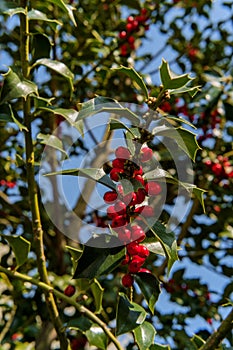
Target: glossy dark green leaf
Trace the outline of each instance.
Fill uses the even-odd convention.
[[[168,137],[175,140],[180,148],[194,161],[195,161],[196,154],[199,149],[201,149],[198,144],[196,137],[196,134],[195,134],[188,130],[181,127],[177,128],[170,127],[164,124],[165,125],[158,126],[153,129],[152,134],[155,136],[161,136]]]
[[[110,272],[120,264],[123,259],[125,255],[125,248],[120,247],[110,248],[104,248],[104,244],[107,244],[100,238],[96,238],[94,243],[90,242],[91,246],[85,245],[81,258],[79,259],[77,267],[74,274],[73,278],[82,278],[93,279],[103,274],[106,274]],[[113,237],[114,240],[118,238]]]
[[[68,80],[71,90],[72,92],[73,90],[73,82],[74,76],[73,74],[67,66],[62,62],[54,60],[47,58],[41,58],[34,63],[32,67],[36,67],[40,65],[46,66],[48,68],[54,71],[62,76]]]
[[[25,99],[29,95],[33,93],[37,95],[38,94],[37,85],[32,82],[28,80],[22,79],[20,79],[18,75],[9,68],[8,72],[4,74],[3,73],[4,81],[4,82],[1,94],[1,100],[0,104],[2,104],[13,99],[16,99],[22,97]]]
[[[79,316],[81,317],[71,319],[67,324],[67,327],[71,329],[78,330],[82,331],[83,333],[89,330],[91,327],[93,323],[87,318],[83,316]]]
[[[91,116],[101,112],[112,113],[125,118],[131,121],[137,126],[140,122],[140,118],[134,113],[129,109],[123,106],[117,101],[111,98],[99,96],[81,104],[81,108],[79,112],[78,119],[79,120],[84,119]]]
[[[14,253],[16,259],[17,267],[18,267],[24,264],[27,260],[30,249],[31,243],[21,236],[12,235],[10,236],[0,234],[0,236],[7,240],[11,247]]]
[[[150,310],[153,315],[154,313],[154,306],[156,302],[158,299],[160,292],[160,283],[156,277],[152,274],[148,273],[137,273],[135,277],[138,284],[144,296]]]
[[[37,138],[41,140],[40,143],[45,145],[48,146],[52,147],[58,150],[63,153],[67,158],[68,156],[66,152],[63,147],[62,141],[57,137],[54,135],[49,134],[45,135],[46,134],[39,133],[37,136]]]
[[[140,350],[148,350],[148,349],[154,342],[154,338],[156,333],[155,329],[152,324],[146,321],[145,321],[133,331],[134,333],[136,342]]]
[[[119,299],[117,307],[116,322],[116,334],[117,336],[131,331],[135,329],[137,327],[144,322],[145,319],[147,314],[145,310],[139,305],[133,302],[130,302],[127,296],[123,293],[119,293]]]
[[[94,168],[80,169],[76,168],[78,169],[73,169],[63,170],[47,174],[44,176],[60,175],[79,176],[91,179],[104,185],[108,187],[113,190],[115,190],[116,186],[114,182],[107,176],[103,170],[103,169],[98,168]]]
[[[58,25],[62,25],[62,22],[59,21],[55,19],[52,19],[48,18],[46,14],[36,9],[33,9],[29,11],[27,15],[29,20],[38,20],[43,21],[54,24]]]
[[[171,95],[182,94],[188,92],[188,94],[192,97],[194,97],[197,93],[201,91],[201,86],[193,86],[195,87],[188,86],[184,86],[184,87],[177,89],[173,89],[169,90],[169,94]]]
[[[147,100],[149,98],[149,94],[147,88],[143,79],[138,72],[136,72],[134,68],[130,67],[121,66],[118,68],[113,70],[116,70],[120,72],[125,74],[132,79],[132,83],[133,82],[135,86],[135,82],[136,83],[136,87],[141,89]]]
[[[47,0],[50,2],[54,4],[60,8],[68,15],[70,19],[73,23],[76,27],[77,25],[73,14],[73,10],[74,8],[70,6],[65,4],[63,1],[64,0]]]
[[[23,130],[28,131],[28,129],[20,122],[18,120],[14,115],[11,105],[7,104],[5,104],[1,107],[0,116],[0,121],[11,122],[15,123],[21,131]]]
[[[39,59],[44,58],[48,58],[50,57],[51,43],[47,35],[46,35],[38,33],[34,35],[33,34],[32,51],[32,62],[34,62]]]
[[[154,218],[147,218],[145,219],[144,219],[151,231],[155,236],[156,238],[161,244],[167,257],[168,261],[167,274],[169,274],[171,268],[175,261],[179,259],[178,257],[177,250],[177,244],[175,236],[173,232],[168,232],[163,224],[159,222],[154,222]]]
[[[103,308],[102,307],[102,302],[103,298],[104,290],[100,284],[97,279],[94,279],[94,281],[91,285],[91,290],[94,297],[95,307],[96,308],[95,313],[97,314],[101,313]]]
[[[130,128],[122,122],[116,119],[112,118],[111,118],[109,123],[110,127],[110,130],[123,129],[127,130],[133,137],[135,137],[134,133],[130,130],[132,129]]]
[[[205,341],[198,335],[194,335],[191,339],[191,340],[194,345],[198,350],[204,343],[205,345]]]
[[[77,266],[78,262],[78,261],[80,258],[83,252],[83,250],[78,248],[75,248],[70,246],[66,246],[66,247],[69,252],[71,256],[72,264],[74,272]]]
[[[163,59],[162,61],[162,65],[160,67],[160,75],[161,81],[163,85],[163,88],[167,90],[174,89],[178,89],[184,86],[192,80],[194,80],[188,74],[184,74],[179,76],[171,73],[168,62]]]
[[[78,112],[76,110],[72,109],[57,108],[47,107],[42,107],[38,109],[53,113],[55,115],[59,115],[69,122],[69,124],[76,128],[80,133],[83,137],[84,131],[83,121],[81,120],[76,121],[78,116]]]
[[[96,324],[92,324],[92,325],[89,330],[86,331],[85,334],[87,338],[90,345],[95,346],[99,349],[101,349],[105,350],[107,347],[108,343],[108,339],[106,334],[100,326]]]
[[[180,117],[176,117],[171,115],[166,115],[166,112],[165,115],[166,120],[171,121],[177,122],[181,124],[185,124],[188,125],[193,128],[196,129],[196,127],[190,122]]]
[[[161,345],[156,343],[156,344],[151,345],[149,349],[150,350],[171,350],[170,346],[168,345]]]

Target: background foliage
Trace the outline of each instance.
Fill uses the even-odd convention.
[[[205,197],[206,214],[204,214],[198,200],[193,198],[188,215],[175,232],[180,247],[179,260],[166,278],[166,262],[154,255],[148,262],[148,266],[162,283],[162,291],[154,315],[148,316],[144,325],[134,336],[142,344],[140,330],[153,340],[155,327],[157,333],[155,337],[156,343],[169,344],[172,349],[198,349],[198,340],[189,341],[194,332],[206,340],[220,324],[231,307],[233,286],[232,277],[232,191],[233,187],[232,140],[233,91],[232,86],[232,33],[233,1],[202,1],[195,2],[187,0],[155,2],[147,1],[70,1],[69,7],[59,0],[40,1],[34,0],[29,2],[30,35],[29,45],[31,73],[30,81],[24,82],[24,94],[31,94],[32,105],[31,116],[36,175],[45,141],[44,135],[52,133],[66,117],[64,110],[52,114],[47,107],[48,102],[57,108],[78,110],[80,104],[99,95],[130,103],[139,103],[144,99],[131,79],[113,68],[120,65],[136,67],[143,74],[151,96],[157,96],[159,86],[158,67],[163,56],[177,74],[192,72],[196,85],[201,85],[202,89],[192,100],[188,94],[174,96],[160,106],[161,110],[175,116],[180,116],[194,124],[202,150],[198,151],[194,166],[195,184],[207,190]],[[20,55],[20,16],[24,15],[23,1],[1,1],[1,72],[0,139],[1,157],[0,180],[0,203],[1,253],[1,266],[38,278],[37,262],[35,256],[36,244],[33,239],[28,194],[28,183],[25,164],[25,144],[22,132],[27,128],[23,120],[23,104],[20,89],[22,78],[22,61]],[[59,348],[41,289],[31,283],[9,278],[1,272],[0,330],[1,349],[42,349]],[[118,294],[123,307],[128,303],[124,295],[125,290],[120,283],[121,269],[116,269],[110,274],[101,276],[90,285],[85,279],[71,281],[72,263],[69,250],[64,246],[73,244],[54,227],[40,203],[47,268],[52,285],[62,292],[71,283],[78,290],[76,297],[79,304],[84,305],[108,324],[114,324]],[[72,349],[81,349],[88,342],[98,348],[105,349],[107,341],[103,331],[85,318],[75,306],[70,306],[63,299],[58,306],[63,323],[69,326],[68,336]],[[87,154],[90,145],[80,139],[71,154],[74,158]],[[163,212],[164,220],[173,206],[176,195],[175,186],[170,186],[166,207]],[[167,158],[162,145],[153,145],[160,156],[160,162],[166,170],[174,166]],[[129,39],[120,34],[126,30],[130,14],[138,22]],[[133,301],[146,309],[142,294],[136,289]],[[232,349],[232,334],[228,331],[222,349]],[[148,344],[139,349],[156,349],[169,348]],[[127,349],[137,349],[129,337]],[[223,13],[224,18],[216,16],[216,6]],[[22,238],[14,245],[14,237]],[[124,326],[126,320],[117,320]],[[122,329],[118,335],[131,329]],[[89,220],[97,220],[92,215]],[[68,134],[66,142],[70,142]]]

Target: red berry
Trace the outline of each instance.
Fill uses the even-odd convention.
[[[148,248],[147,247],[143,245],[139,245],[139,246],[138,250],[137,255],[144,258],[148,257],[150,253],[149,252]]]
[[[117,192],[121,195],[123,196],[124,192],[123,191],[123,187],[120,183],[118,186],[117,184]]]
[[[112,219],[116,216],[118,215],[115,210],[114,206],[112,205],[113,206],[109,206],[107,209],[107,214],[110,219]]]
[[[134,279],[132,275],[130,274],[125,274],[122,278],[122,284],[125,288],[129,288],[133,285]]]
[[[105,193],[103,197],[104,201],[107,203],[114,203],[116,200],[118,196],[117,192],[113,191],[109,191]]]
[[[137,175],[133,178],[142,184],[144,187],[145,182],[142,176],[141,175]]]
[[[151,160],[151,159],[153,155],[153,151],[148,147],[145,147],[141,149],[141,154],[140,158],[141,162],[146,162],[150,160]]]
[[[112,163],[113,168],[120,168],[124,169],[125,159],[117,158],[113,160]]]
[[[126,31],[121,31],[119,34],[120,39],[125,39],[127,35]]]
[[[126,214],[126,209],[127,207],[125,203],[121,201],[117,201],[114,206],[114,208],[118,215],[121,215]]]
[[[223,169],[222,165],[218,163],[219,164],[213,164],[212,169],[212,170],[215,174],[216,175],[218,176],[222,174]]]
[[[130,257],[127,253],[124,259],[121,264],[123,265],[127,265],[128,264],[130,260]]]
[[[134,20],[132,23],[134,31],[135,30],[137,30],[139,25],[139,24],[137,20]]]
[[[128,193],[127,195],[123,196],[123,200],[122,198],[123,202],[127,205],[130,205],[134,203],[136,199],[136,194],[133,192]]]
[[[212,161],[209,159],[204,162],[204,163],[207,167],[211,167],[212,165]]]
[[[150,273],[151,275],[151,271],[145,268],[140,268],[138,272],[139,273]]]
[[[69,285],[65,288],[64,293],[65,295],[70,297],[74,295],[76,290],[74,286],[70,285]]]
[[[154,210],[153,207],[145,205],[146,206],[142,206],[135,209],[135,213],[139,213],[145,217],[152,217],[156,214],[154,214]]]
[[[147,13],[147,9],[146,8],[142,8],[141,10],[141,14],[144,15],[148,14]]]
[[[120,179],[120,178],[119,174],[123,174],[124,173],[124,169],[118,168],[113,168],[110,172],[110,178],[114,181],[118,182]]]
[[[133,241],[142,242],[145,238],[146,236],[144,230],[140,227],[142,226],[137,225],[133,225],[131,229],[131,240]]]
[[[130,151],[125,147],[121,146],[119,147],[115,150],[115,154],[117,158],[125,159],[129,159],[131,154],[130,155]]]
[[[147,194],[150,196],[159,195],[157,194],[161,193],[161,189],[162,190],[160,185],[159,183],[154,181],[151,181],[147,183],[145,187]]]
[[[133,176],[134,174],[134,176],[139,175],[143,175],[143,167],[142,169],[141,165],[139,169],[135,169],[134,172]]]
[[[128,24],[129,23],[132,23],[134,21],[134,17],[133,16],[129,16],[127,19]]]
[[[131,236],[131,232],[130,230],[125,228],[122,228],[117,231],[118,232],[118,236],[119,240],[125,244],[128,244],[130,241]]]
[[[139,188],[137,192],[136,193],[136,199],[134,204],[141,204],[145,199],[146,193],[145,195],[145,190],[140,188]]]
[[[131,256],[136,255],[138,255],[138,253],[140,250],[140,245],[136,242],[132,242],[128,244],[127,247],[127,251]]]
[[[132,23],[127,23],[126,28],[127,31],[130,32],[134,29],[134,27]]]
[[[145,260],[145,259],[136,255],[134,255],[128,266],[128,268],[130,273],[137,273],[143,264],[144,264]]]
[[[128,41],[129,44],[133,44],[135,42],[135,38],[132,36],[130,36],[127,41]]]
[[[125,225],[129,222],[128,221],[126,217],[127,216],[121,215],[117,215],[119,216],[114,217],[112,221],[112,226],[113,228],[118,227],[124,226]]]

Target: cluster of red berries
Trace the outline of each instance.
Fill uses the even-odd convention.
[[[215,161],[210,160],[212,159],[207,159],[204,163],[213,173],[216,177],[215,182],[219,182],[224,179],[228,179],[233,178],[233,167],[231,163],[230,164],[229,159],[230,158],[219,155]]]
[[[8,181],[3,179],[1,180],[0,181],[0,186],[6,186],[8,188],[14,188],[16,186],[16,182]]]
[[[143,167],[137,163],[143,164],[148,162],[152,159],[153,151],[147,147],[142,147],[136,160],[133,158],[129,150],[125,147],[120,146],[116,149],[115,154],[116,158],[112,162],[112,169],[110,172],[110,177],[114,182],[119,182],[116,191],[109,191],[104,194],[104,200],[107,204],[111,204],[107,209],[107,214],[111,222],[111,227],[117,234],[120,241],[126,246],[127,253],[122,265],[128,265],[129,273],[123,276],[122,283],[125,287],[131,287],[134,280],[132,274],[140,272],[149,272],[151,271],[141,268],[149,254],[148,248],[140,243],[145,239],[146,235],[142,226],[135,222],[135,219],[141,221],[140,215],[146,218],[154,216],[154,210],[152,206],[143,204],[147,196],[153,196],[158,195],[161,191],[161,187],[156,181],[147,181],[143,179]],[[131,184],[132,191],[125,193],[124,186],[125,181]]]
[[[135,16],[128,16],[126,24],[125,29],[123,30],[119,33],[120,43],[120,52],[121,56],[127,56],[130,54],[131,50],[135,50],[135,40],[137,36],[141,35],[145,32],[144,31],[149,29],[149,25],[146,23],[149,19],[147,9],[143,8],[142,7],[140,15],[133,17]],[[141,31],[142,28],[142,33]]]

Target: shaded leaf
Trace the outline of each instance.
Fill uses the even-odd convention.
[[[191,339],[191,341],[198,350],[204,343],[205,345],[205,341],[198,335],[194,335]]]
[[[30,250],[31,243],[21,236],[17,236],[15,235],[9,236],[1,234],[0,235],[0,236],[7,240],[11,247],[15,255],[17,266],[18,267],[24,264],[26,261],[28,257],[28,254]]]
[[[104,185],[114,190],[116,189],[116,185],[115,184],[105,173],[103,169],[97,168],[92,168],[82,169],[76,168],[78,169],[73,169],[63,170],[47,174],[44,176],[61,175],[79,176],[91,179]]]
[[[70,246],[66,246],[66,248],[69,252],[71,256],[72,264],[74,272],[77,266],[78,262],[78,261],[80,258],[83,252],[84,251],[78,248],[75,248]]]
[[[119,265],[123,259],[125,255],[125,248],[119,247],[111,248],[103,248],[104,243],[101,238],[94,239],[94,243],[90,242],[90,245],[85,245],[82,256],[78,261],[78,265],[75,271],[73,278],[83,278],[92,279],[99,276],[103,274],[107,274]],[[112,237],[112,241],[110,241],[109,246],[111,247],[111,243],[114,244],[113,241],[115,239],[119,242],[116,237]]]
[[[95,346],[99,349],[101,349],[105,350],[107,347],[108,343],[108,339],[106,334],[100,326],[96,324],[92,324],[92,325],[89,330],[87,330],[85,334],[87,338],[90,345]]]
[[[23,124],[19,122],[17,118],[15,118],[11,105],[7,104],[6,104],[1,107],[0,118],[1,121],[10,122],[14,122],[19,128],[21,132],[23,130],[28,131],[28,130]]]
[[[18,75],[9,68],[8,72],[4,74],[3,73],[4,81],[4,82],[1,94],[1,102],[0,104],[2,104],[13,99],[16,99],[22,97],[25,99],[29,95],[33,93],[37,95],[38,94],[37,85],[32,82],[28,80],[23,79],[21,80]]]
[[[138,86],[143,92],[147,100],[149,98],[149,94],[147,88],[143,79],[139,74],[140,73],[136,72],[134,68],[130,67],[120,66],[119,68],[113,69],[125,74],[132,79],[132,81],[136,83]]]
[[[28,15],[28,19],[31,20],[37,20],[44,21],[56,24],[57,25],[62,25],[62,22],[59,21],[55,19],[52,19],[48,18],[46,14],[36,9],[33,9],[29,11],[27,15]]]
[[[75,26],[77,26],[73,13],[73,11],[72,11],[74,8],[70,6],[65,4],[62,0],[47,0],[50,2],[54,4],[63,10],[69,17]]]
[[[43,140],[39,142],[41,143],[54,148],[58,150],[63,153],[67,158],[68,156],[66,152],[63,148],[63,146],[62,142],[59,138],[54,135],[49,134],[45,135],[46,134],[39,133],[37,136],[37,138]]]
[[[147,314],[145,310],[139,305],[133,302],[130,302],[127,296],[123,293],[119,293],[119,299],[117,307],[116,322],[116,334],[117,336],[131,331],[133,330],[139,325],[143,323],[145,319]]]
[[[150,346],[149,350],[171,350],[170,346],[168,345],[166,345],[154,344]]]
[[[103,289],[97,279],[94,279],[94,281],[91,285],[91,290],[94,297],[95,305],[96,308],[95,313],[101,313],[103,308],[102,307],[102,302],[103,298],[104,288]]]
[[[146,321],[143,322],[143,323],[134,330],[135,339],[137,344],[138,344],[140,350],[147,350],[154,342],[154,338],[156,333],[155,329],[152,324]]]
[[[153,315],[154,313],[154,306],[156,302],[158,299],[160,292],[160,283],[157,278],[153,275],[149,273],[139,273],[137,274],[136,275],[136,280],[144,296],[150,310]]]
[[[32,50],[32,62],[34,62],[39,59],[42,58],[49,58],[50,56],[51,43],[47,35],[46,35],[38,33],[33,35]]]
[[[133,137],[136,137],[131,129],[132,128],[130,128],[122,122],[116,119],[112,118],[110,120],[110,130],[123,129],[127,130]]]
[[[178,89],[184,86],[193,79],[188,74],[178,75],[180,76],[171,73],[168,62],[163,59],[160,68],[160,75],[161,81],[163,85],[164,89],[168,90],[173,89]]]
[[[83,332],[85,332],[91,328],[92,324],[92,322],[87,318],[83,316],[78,317],[80,318],[74,318],[67,322],[67,327],[71,329],[79,330]]]
[[[99,96],[97,97],[92,99],[88,101],[81,104],[81,108],[79,112],[78,119],[78,120],[86,118],[101,112],[114,113],[119,116],[121,116],[127,119],[128,119],[137,125],[140,123],[140,118],[129,109],[123,106],[117,101],[111,98]]]

